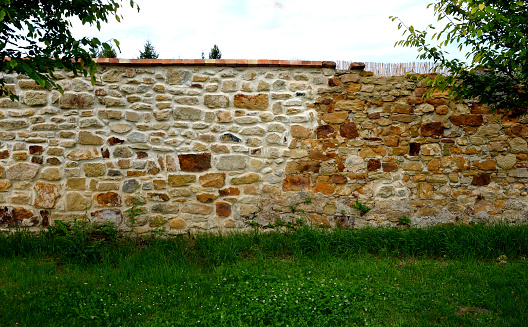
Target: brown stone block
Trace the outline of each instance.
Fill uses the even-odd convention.
[[[191,172],[199,172],[207,170],[211,168],[211,153],[203,153],[201,154],[192,154],[178,155],[181,170]]]
[[[381,164],[380,160],[376,159],[370,159],[367,164],[367,170],[370,171],[375,171],[381,168]]]
[[[150,200],[160,202],[166,202],[170,199],[168,194],[164,193],[149,193],[151,192],[147,193],[147,198]]]
[[[43,147],[39,145],[32,145],[30,146],[29,147],[29,154],[33,154],[38,155],[42,154],[43,150]]]
[[[333,113],[326,113],[322,115],[321,119],[328,124],[340,124],[345,122],[348,118],[348,112],[335,112]]]
[[[300,163],[299,162],[298,171],[302,173],[307,172],[309,172],[318,173],[320,169],[320,162],[316,161],[304,161]]]
[[[313,189],[314,192],[329,195],[334,193],[335,191],[335,186],[331,185],[333,184],[319,182],[317,183],[316,183]]]
[[[331,87],[340,86],[342,85],[341,81],[337,78],[329,78],[328,81],[328,85]]]
[[[1,151],[0,152],[0,159],[5,159],[9,157],[9,151],[7,150],[3,150]]]
[[[317,127],[317,138],[322,139],[334,137],[336,134],[336,130],[330,125],[321,125]]]
[[[443,135],[444,131],[444,126],[442,122],[433,122],[431,123],[427,123],[422,125],[420,129],[422,136],[439,136]]]
[[[496,170],[496,161],[492,159],[490,159],[480,162],[478,162],[476,161],[472,163],[474,167],[477,167],[478,169],[485,170]]]
[[[287,176],[283,181],[283,191],[294,191],[309,190],[310,188],[310,179],[306,177],[300,176]]]
[[[317,215],[309,215],[308,218],[309,218],[312,225],[313,226],[315,226],[325,228],[330,228],[331,226],[327,218],[323,216]]]
[[[252,95],[236,94],[234,97],[234,103],[235,107],[241,108],[254,109],[258,109],[263,110],[268,108],[269,104],[269,98],[267,94]]]
[[[340,135],[343,137],[351,139],[354,139],[360,136],[359,135],[355,122],[350,122],[348,123],[342,124],[340,127]]]
[[[440,161],[438,159],[434,159],[428,162],[427,167],[428,171],[438,171],[440,168]]]
[[[217,202],[216,205],[216,214],[221,217],[228,217],[231,215],[232,209],[231,204],[224,202]]]
[[[186,224],[186,222],[182,219],[177,217],[170,220],[169,225],[171,229],[181,229],[185,228]]]
[[[440,160],[440,167],[443,168],[449,168],[455,171],[465,170],[468,169],[468,162],[462,157],[449,156],[447,157],[442,157]]]
[[[383,139],[385,145],[388,146],[392,147],[396,147],[398,146],[400,141],[399,137],[393,136],[388,136]]]
[[[384,172],[388,172],[397,171],[398,169],[398,167],[396,163],[392,162],[385,162],[387,163],[383,163],[382,166]]]
[[[236,185],[249,184],[254,183],[260,181],[260,175],[259,175],[255,173],[251,173],[238,177],[232,178],[230,181],[231,184]]]
[[[385,103],[383,106],[383,112],[387,113],[400,114],[411,114],[414,112],[412,106],[408,104],[404,103]]]
[[[348,182],[348,178],[346,176],[340,175],[333,175],[331,181],[336,184],[346,184]]]
[[[240,195],[240,191],[239,188],[235,187],[231,187],[227,188],[219,190],[220,197],[221,196],[227,196]]]
[[[109,206],[114,207],[121,206],[121,198],[119,194],[114,192],[104,192],[106,193],[101,193],[94,195],[94,200],[101,206]]]
[[[196,176],[194,175],[169,175],[168,178],[168,184],[173,187],[176,187],[185,186],[196,181]]]
[[[181,212],[194,214],[203,215],[207,215],[211,213],[213,211],[214,207],[200,203],[201,202],[186,202],[184,206],[182,207]]]
[[[479,186],[483,186],[487,185],[491,183],[491,178],[489,174],[481,173],[483,174],[480,174],[473,176],[473,179],[471,185]]]
[[[199,177],[200,184],[205,187],[212,187],[219,188],[225,185],[225,173],[208,173],[210,174],[206,174]]]
[[[462,125],[467,126],[480,126],[484,124],[483,116],[481,115],[464,115],[454,114],[456,115],[451,115],[449,118],[451,122],[455,125],[460,126]]]
[[[64,93],[60,98],[60,107],[66,109],[78,109],[87,108],[93,106],[94,102],[94,96],[90,94],[78,93]]]
[[[199,202],[206,203],[211,203],[219,197],[213,194],[201,193],[203,194],[198,194],[197,193],[196,198]]]

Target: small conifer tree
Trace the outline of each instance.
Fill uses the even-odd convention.
[[[221,59],[222,54],[217,45],[215,44],[211,50],[209,54],[209,59]]]
[[[140,50],[140,54],[139,59],[156,59],[160,56],[159,55],[155,50],[155,48],[152,44],[151,41],[147,39],[147,41],[145,42],[143,51]]]

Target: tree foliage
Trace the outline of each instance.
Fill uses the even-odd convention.
[[[42,86],[48,88],[53,86],[62,91],[61,87],[54,82],[54,69],[64,69],[72,71],[76,77],[79,73],[85,76],[91,75],[92,83],[95,83],[96,63],[92,60],[90,49],[101,48],[105,51],[110,51],[112,47],[108,42],[102,42],[96,38],[84,37],[80,39],[74,38],[70,30],[72,26],[70,19],[76,17],[80,20],[82,24],[95,25],[100,31],[101,23],[106,23],[112,15],[118,22],[123,18],[118,13],[118,9],[122,7],[121,0],[13,0],[0,0],[0,71],[7,73],[17,73],[26,75]],[[8,94],[13,98],[17,98],[8,92],[4,86],[6,81],[0,77],[0,96]],[[134,1],[130,0],[130,6],[138,8]],[[114,39],[114,42],[119,49],[119,42]]]
[[[140,54],[139,59],[158,59],[159,55],[156,51],[155,48],[149,39],[148,38],[146,42],[145,42],[143,51],[140,50]]]
[[[90,50],[90,54],[92,58],[117,58],[117,53],[113,46],[109,46],[111,47],[107,49],[105,48],[91,48]]]
[[[221,59],[222,54],[217,45],[215,44],[212,48],[209,54],[209,59]]]
[[[518,113],[527,113],[528,106],[528,0],[437,0],[427,6],[433,7],[439,23],[446,25],[437,29],[431,24],[427,30],[418,30],[411,26],[407,26],[397,17],[391,16],[392,20],[400,20],[398,29],[404,29],[403,35],[407,35],[407,39],[396,42],[396,45],[418,48],[419,53],[418,58],[424,60],[431,60],[448,70],[450,74],[425,77],[424,81],[435,89],[449,91],[453,99],[478,99],[480,103],[489,105],[492,110],[505,109]],[[468,49],[464,60],[448,59],[449,55],[445,48],[453,44],[458,45],[459,52]]]

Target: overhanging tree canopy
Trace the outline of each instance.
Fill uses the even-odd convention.
[[[95,76],[96,64],[91,58],[89,49],[101,47],[107,50],[111,49],[111,45],[96,38],[84,37],[80,39],[74,38],[70,30],[72,24],[69,19],[76,16],[84,24],[95,25],[99,29],[113,15],[119,22],[122,17],[117,12],[122,5],[120,0],[0,0],[0,71],[10,73],[14,72],[27,75],[41,85],[47,87],[54,86],[62,90],[54,81],[53,70],[58,69],[64,69],[72,71],[76,75],[81,74],[85,76],[90,75],[93,83],[95,83]],[[9,94],[6,88],[4,79],[0,77],[0,96]],[[138,8],[134,1],[130,0],[130,6]],[[115,44],[119,47],[118,41],[114,40]]]
[[[480,103],[489,105],[492,110],[505,109],[518,113],[527,113],[528,107],[528,0],[519,1],[505,0],[438,0],[428,5],[433,7],[439,22],[446,24],[435,33],[435,27],[431,24],[429,30],[420,31],[411,26],[407,26],[400,20],[399,29],[404,29],[403,35],[408,34],[407,39],[396,42],[396,45],[418,48],[419,53],[418,58],[424,60],[431,60],[443,67],[447,68],[450,74],[425,77],[424,81],[431,86],[442,91],[448,90],[454,99],[478,99]],[[457,44],[459,52],[467,49],[466,60],[449,59],[445,48],[453,43]],[[400,18],[391,16],[393,21]]]

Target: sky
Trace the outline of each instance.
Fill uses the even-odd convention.
[[[199,0],[190,1],[170,0],[137,0],[140,10],[130,8],[126,0],[119,12],[124,18],[119,22],[112,18],[98,30],[74,21],[73,34],[77,37],[89,36],[97,37],[102,41],[114,38],[119,40],[121,49],[118,58],[138,58],[146,40],[150,39],[161,59],[199,59],[203,50],[206,57],[215,43],[221,51],[223,59],[341,60],[371,62],[416,62],[417,49],[393,46],[396,41],[403,39],[402,30],[397,30],[398,23],[391,20],[389,16],[397,16],[406,24],[423,30],[431,23],[437,22],[432,8],[427,9],[427,4],[432,1],[416,0]]]

